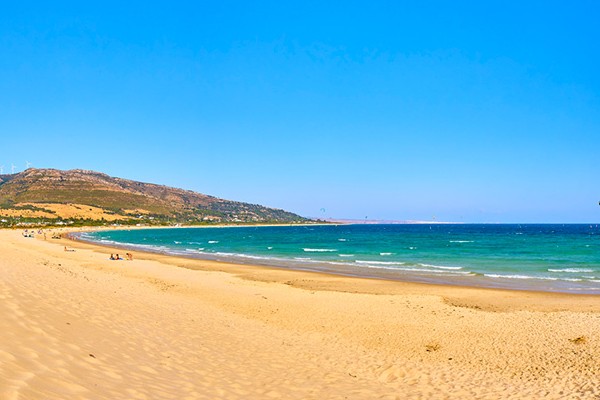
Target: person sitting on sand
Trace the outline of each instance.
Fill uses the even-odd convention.
[[[119,254],[116,254],[115,256],[115,260],[121,260],[123,259],[119,257]]]
[[[126,260],[132,261],[133,259],[133,255],[130,253],[126,253]]]
[[[111,260],[115,260],[115,258],[113,254],[111,252],[110,259]]]

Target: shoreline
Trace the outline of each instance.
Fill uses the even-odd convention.
[[[8,399],[101,399],[105,398],[202,399],[257,399],[272,398],[303,399],[442,398],[446,399],[549,398],[594,398],[600,395],[600,366],[595,360],[600,351],[600,296],[529,292],[423,284],[345,277],[336,275],[222,263],[136,252],[134,261],[109,261],[110,248],[66,239],[23,238],[18,231],[0,230],[0,297],[0,397]]]
[[[142,253],[155,254],[192,260],[209,261],[233,265],[263,268],[273,268],[282,270],[321,273],[350,278],[367,279],[440,286],[454,286],[462,288],[468,288],[543,293],[567,294],[579,296],[600,296],[600,292],[591,288],[578,290],[555,287],[536,288],[535,283],[523,284],[519,285],[519,281],[507,281],[495,280],[480,274],[453,277],[449,276],[441,277],[434,275],[412,275],[408,272],[401,272],[379,268],[379,274],[372,272],[372,268],[358,268],[353,265],[329,265],[327,261],[314,260],[311,264],[298,262],[292,259],[276,258],[261,261],[257,259],[246,260],[243,255],[237,256],[233,253],[229,256],[205,254],[178,254],[163,250],[154,250],[133,244],[106,243],[78,237],[78,235],[88,232],[101,231],[94,229],[82,229],[67,234],[67,238],[103,247],[114,248]],[[235,226],[224,225],[204,228],[233,228],[256,227],[251,225]],[[155,229],[152,227],[137,227],[137,229]],[[174,228],[195,228],[195,226],[186,226]],[[294,225],[268,225],[272,226],[296,226]],[[112,230],[128,230],[116,228]],[[535,282],[535,277],[530,278]]]
[[[326,271],[305,270],[249,263],[238,263],[142,250],[124,245],[110,245],[91,241],[75,239],[71,236],[66,236],[72,247],[91,250],[103,254],[118,253],[116,249],[135,251],[135,259],[158,261],[162,263],[196,271],[215,271],[229,273],[236,276],[259,281],[289,284],[287,273],[297,280],[289,286],[313,290],[325,290],[369,294],[391,295],[406,292],[436,294],[455,304],[463,304],[467,307],[472,306],[491,311],[519,310],[518,299],[532,301],[521,309],[534,309],[540,311],[576,311],[578,307],[573,307],[571,300],[581,301],[588,298],[593,305],[597,304],[600,313],[600,296],[596,294],[501,288],[429,282],[421,282],[365,276],[356,276]],[[295,282],[306,276],[315,281],[324,281],[318,286],[308,286]],[[469,294],[477,294],[477,301],[482,304],[471,304],[462,296],[453,297],[458,293]],[[585,308],[588,302],[583,301],[581,306]],[[323,283],[335,281],[335,285]],[[280,274],[283,278],[275,279]],[[360,291],[355,283],[359,283]],[[479,295],[487,292],[486,296]]]

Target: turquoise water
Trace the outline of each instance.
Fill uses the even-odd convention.
[[[261,227],[188,228],[101,231],[81,234],[81,239],[155,252],[199,258],[295,269],[324,271],[348,275],[422,282],[519,289],[588,293],[600,293],[600,225],[504,225],[448,224],[420,225],[348,225]]]

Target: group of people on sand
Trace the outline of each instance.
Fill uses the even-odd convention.
[[[111,260],[123,260],[123,258],[120,257],[119,254],[112,254],[111,252],[110,259]],[[131,253],[126,253],[125,257],[126,257],[125,259],[131,261],[133,260],[133,254]]]
[[[33,238],[35,234],[35,232],[32,228],[32,230],[25,229],[23,233],[22,232],[23,237]],[[42,234],[42,230],[38,230],[37,234]]]
[[[35,234],[39,235],[43,235],[44,240],[48,239],[47,238],[46,233],[47,231],[40,229],[37,230],[37,233],[34,229],[28,230],[30,229],[25,229],[22,233],[23,236],[29,238],[34,238]],[[52,233],[52,239],[61,239],[62,237],[63,236],[59,233],[56,232]],[[48,230],[48,232],[53,232],[52,230]],[[74,240],[77,237],[73,237]]]

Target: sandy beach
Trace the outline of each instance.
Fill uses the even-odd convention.
[[[109,261],[110,253],[126,253],[121,249],[112,249],[64,239],[24,238],[18,230],[0,230],[0,399],[345,399],[600,399],[600,296],[496,290],[385,281],[180,258],[135,252],[134,261]]]

